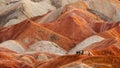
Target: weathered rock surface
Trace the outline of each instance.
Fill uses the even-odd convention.
[[[0,3],[5,2],[3,4],[5,5],[1,7],[0,8],[1,12],[0,10],[0,15],[1,21],[0,22],[0,26],[8,26],[16,24],[21,22],[28,18],[35,17],[36,16],[40,16],[44,15],[49,12],[56,9],[55,8],[55,7],[50,4],[50,3],[46,1],[34,2],[30,0],[20,0],[10,1],[12,0],[8,1],[4,0],[6,1],[0,1],[2,2]],[[6,5],[7,4],[9,5]],[[7,8],[9,9],[6,9]]]
[[[1,0],[0,3],[0,68],[120,68],[120,44],[120,21],[119,23],[120,17],[119,11],[120,9],[120,1],[118,0]]]
[[[6,41],[0,44],[0,48],[1,47],[7,48],[18,53],[24,53],[25,51],[24,47],[22,47],[22,45],[18,43],[19,42],[12,40],[8,40],[10,41]]]
[[[76,54],[77,51],[84,50],[84,47],[85,49],[88,45],[89,46],[94,43],[99,42],[104,40],[104,38],[96,35],[89,37],[80,43],[76,45],[77,46],[73,48],[67,53],[70,54]]]
[[[119,26],[120,22],[98,22],[90,25],[95,32],[100,33],[107,31],[108,31],[113,28]]]
[[[25,47],[27,48],[31,45],[39,41],[43,40],[50,41],[54,42],[64,49],[68,51],[69,50],[75,46],[74,42],[66,37],[52,31],[44,27],[37,23],[27,20],[19,24],[12,26],[9,28],[2,29],[0,34],[0,38],[1,42],[4,41],[12,39],[15,39],[16,40]],[[19,28],[20,27],[22,28]]]
[[[58,18],[57,20],[52,23],[44,23],[46,24],[43,23],[42,25],[47,28],[56,32],[64,36],[65,36],[74,41],[77,43],[81,42],[82,41],[88,37],[95,34],[95,33],[90,27],[88,23],[92,22],[96,21],[95,20],[87,16],[87,15],[83,13],[81,13],[85,11],[81,9],[74,9],[72,10],[67,12],[67,11]],[[86,20],[87,17],[87,22]]]
[[[66,51],[62,48],[58,46],[58,45],[52,42],[46,41],[40,41],[32,45],[28,48],[28,51],[32,51],[41,52],[47,52],[60,55],[65,55],[67,51]]]
[[[100,42],[97,42],[88,46],[89,47],[84,48],[84,50],[87,50],[91,52],[93,56],[94,55],[98,55],[111,56],[120,56],[119,54],[120,48],[118,47],[120,47],[118,43],[117,43],[115,39],[107,39]]]
[[[100,0],[102,1],[98,0],[94,0],[92,1],[88,1],[88,3],[90,7],[90,9],[97,11],[98,11],[111,19],[111,20],[116,21],[120,21],[120,18],[119,15],[120,17],[119,12],[119,7],[118,7],[120,4],[120,2],[119,1],[111,0]],[[93,5],[95,6],[90,6]],[[102,7],[101,5],[102,3]],[[104,9],[103,10],[103,8],[104,8]],[[109,10],[109,8],[110,8],[110,9]]]
[[[107,31],[100,33],[99,35],[105,38],[115,38],[120,44],[120,32],[119,28],[120,30],[120,25],[117,26]]]
[[[30,0],[3,0],[5,1],[0,1],[1,8],[0,6],[0,8],[2,15],[0,13],[1,19],[1,26],[6,25],[4,26],[9,26],[15,24],[16,24],[28,18],[31,18],[32,17],[45,15],[47,13],[56,9],[56,8],[60,8],[65,6],[66,5],[70,4],[75,7],[77,8],[81,8],[85,9],[90,12],[98,16],[104,20],[109,21],[118,21],[120,20],[119,17],[120,19],[119,10],[120,8],[118,7],[120,3],[118,0],[91,0],[87,1],[89,0],[41,0],[43,1],[39,0],[35,0],[35,2]],[[54,11],[54,14],[58,14],[60,12],[55,13]],[[5,9],[5,8],[9,8],[10,9]],[[74,3],[75,4],[72,4],[70,3]],[[76,1],[78,3],[75,3]],[[19,5],[17,4],[18,2],[19,4]],[[102,6],[100,5],[103,4]],[[13,12],[14,10],[14,14]],[[4,19],[3,17],[4,15]],[[37,9],[38,8],[40,9]],[[4,11],[6,12],[3,12]]]
[[[104,56],[95,56],[91,57],[76,55],[70,55],[66,56],[62,56],[55,59],[49,61],[44,64],[43,64],[37,68],[48,68],[46,67],[53,68],[72,68],[76,67],[81,68],[79,67],[90,68],[94,68],[98,67],[105,68],[115,68],[113,67],[118,68],[120,67],[119,65],[120,59],[120,57],[116,57],[110,56],[112,57],[106,56],[108,57]],[[67,61],[64,61],[65,60]],[[57,64],[58,63],[60,64]]]

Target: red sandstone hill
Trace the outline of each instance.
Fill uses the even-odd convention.
[[[0,11],[0,26],[0,39],[0,68],[120,68],[120,44],[120,13],[120,1],[116,0],[74,0],[75,1],[70,0],[56,0],[43,0],[42,1],[36,0],[32,0],[34,1],[27,0],[23,0],[18,3],[19,2],[17,1],[11,1],[11,0],[6,3],[7,0],[3,1],[0,1],[0,6],[4,6],[5,4],[6,8],[6,9]],[[15,4],[14,8],[9,6],[11,6]],[[16,5],[16,3],[17,2],[17,4],[22,4],[24,5]],[[42,7],[41,6],[41,5],[47,5]],[[21,22],[17,23],[19,22],[17,21],[23,21]],[[7,7],[8,7],[10,8],[8,10]],[[32,15],[32,18],[29,16]],[[5,13],[2,11],[6,11]],[[26,11],[24,10],[29,9]],[[74,2],[78,1],[80,2]],[[37,8],[34,7],[37,6]],[[23,20],[24,17],[24,22]],[[14,23],[15,25],[12,24]],[[6,26],[8,27],[3,27]]]

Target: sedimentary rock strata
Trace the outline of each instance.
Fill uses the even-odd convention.
[[[120,1],[118,0],[1,0],[0,3],[0,68],[120,68],[120,44],[120,16],[119,12],[120,8]]]

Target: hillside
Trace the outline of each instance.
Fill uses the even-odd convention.
[[[120,68],[120,64],[119,66],[120,60],[120,1],[118,0],[0,0],[0,68]]]

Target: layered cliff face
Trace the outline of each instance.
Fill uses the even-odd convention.
[[[120,9],[120,4],[119,0],[1,0],[0,3],[0,68],[120,68],[120,44],[120,21],[119,23],[120,17],[119,11]]]

